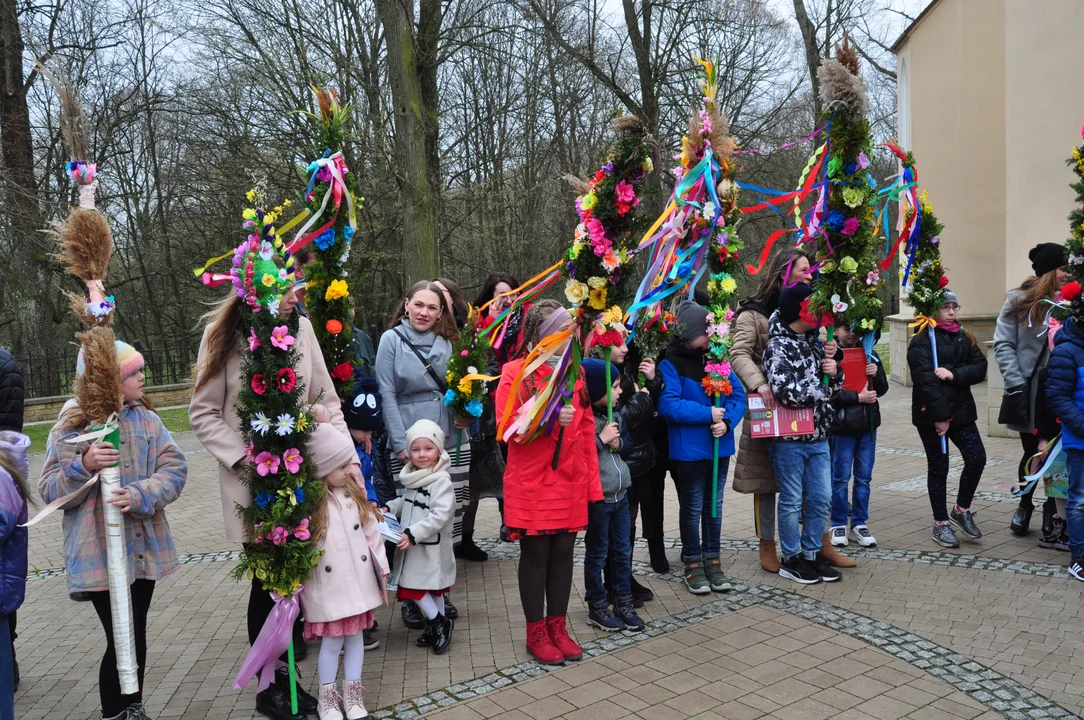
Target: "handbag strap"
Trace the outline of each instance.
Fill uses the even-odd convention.
[[[427,357],[423,356],[416,346],[402,333],[398,327],[394,329],[395,334],[408,346],[422,364],[429,375],[434,381],[441,392],[445,392],[448,388],[446,383],[434,370]]]

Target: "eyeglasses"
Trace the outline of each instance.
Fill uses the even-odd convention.
[[[942,309],[949,309],[953,311],[957,311],[961,308],[958,304],[952,303],[947,303],[942,305]]]

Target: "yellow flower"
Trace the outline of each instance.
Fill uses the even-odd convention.
[[[652,158],[648,155],[644,160],[641,166],[644,172],[649,173],[653,171],[654,167]]]
[[[446,372],[446,382],[450,385],[453,379],[453,374],[451,371],[447,371],[449,372]]]
[[[257,217],[255,209],[251,208],[246,208],[243,212],[243,219],[251,221],[256,221]]]
[[[582,210],[590,210],[595,207],[597,199],[596,195],[592,192],[591,192],[581,198],[580,206]]]
[[[569,279],[566,285],[565,292],[566,299],[572,304],[576,306],[582,305],[587,298],[589,290],[587,285],[574,279]]]
[[[299,433],[303,432],[308,426],[309,418],[307,412],[299,412],[296,425],[296,432]]]
[[[266,287],[272,287],[275,283],[276,279],[273,275],[265,273],[261,279],[261,283]]]
[[[588,303],[591,308],[597,310],[603,310],[606,306],[607,288],[590,289]]]
[[[600,318],[601,322],[606,325],[612,327],[619,323],[623,320],[624,314],[620,306],[614,305],[604,312]]]
[[[569,255],[570,260],[575,260],[578,258],[581,251],[584,246],[584,243],[574,243],[571,248]]]
[[[728,295],[732,294],[736,291],[737,287],[736,281],[731,277],[727,277],[721,281],[721,288],[722,292]]]
[[[928,194],[926,190],[923,190],[920,195],[920,206],[922,211],[927,213],[932,212],[932,207],[928,200]]]
[[[587,284],[591,289],[598,289],[606,287],[608,282],[606,278],[595,276],[588,279]]]
[[[340,279],[331,282],[325,294],[325,300],[330,301],[341,298],[347,297],[349,293],[347,282]]]
[[[256,197],[256,193],[252,188],[246,194],[246,199],[250,202],[254,202]]]
[[[469,396],[472,391],[472,383],[471,380],[461,379],[457,386],[457,389],[461,394]]]

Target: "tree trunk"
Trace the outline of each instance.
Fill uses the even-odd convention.
[[[805,7],[804,0],[793,0],[796,20],[802,35],[808,69],[811,81],[812,95],[815,116],[819,118],[822,110],[817,72],[821,63],[820,53],[816,35],[816,28],[809,17]]]
[[[437,223],[439,199],[439,166],[434,167],[437,149],[436,68],[435,47],[441,21],[439,0],[421,0],[422,23],[416,40],[413,4],[402,0],[376,0],[376,7],[384,30],[387,53],[388,78],[394,106],[396,174],[400,190],[403,218],[403,271],[408,281],[434,278],[440,274],[439,236]]]

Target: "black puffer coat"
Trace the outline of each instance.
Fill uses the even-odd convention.
[[[953,380],[943,381],[935,375],[932,348],[928,331],[921,332],[913,337],[909,344],[907,358],[913,383],[912,402],[912,421],[915,426],[928,425],[951,419],[953,428],[978,420],[977,408],[970,387],[981,382],[986,378],[987,361],[973,336],[961,330],[952,333],[938,327],[934,332],[936,340],[937,365],[953,372]]]
[[[862,435],[877,429],[881,423],[879,403],[860,404],[857,391],[841,389],[832,397],[833,419],[830,435]],[[872,379],[872,387],[879,397],[885,396],[889,388],[887,377],[879,357],[874,350],[873,354],[876,358],[877,373]],[[843,349],[839,348],[834,358],[837,362],[842,362],[844,356]]]
[[[24,382],[22,370],[10,352],[0,347],[0,431],[9,431],[22,432],[23,428],[24,406]]]
[[[622,395],[615,409],[625,424],[625,438],[633,446],[625,458],[632,477],[639,477],[649,472],[655,466],[658,456],[655,439],[655,433],[658,422],[657,401],[663,385],[661,376],[657,371],[654,378],[646,382],[647,392],[636,392],[636,384],[638,378],[640,361],[638,349],[632,346],[623,364],[619,365]]]

